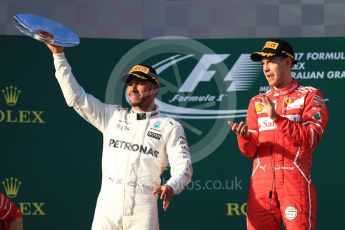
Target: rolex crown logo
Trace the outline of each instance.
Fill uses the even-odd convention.
[[[7,178],[3,181],[2,182],[3,185],[7,196],[11,198],[15,198],[17,196],[21,183],[17,178],[16,178],[10,177],[12,178]]]
[[[10,87],[4,87],[6,88],[2,90],[3,95],[4,93],[5,100],[7,104],[7,105],[11,106],[15,106],[17,103],[17,101],[21,92],[18,88],[13,86],[8,86]]]

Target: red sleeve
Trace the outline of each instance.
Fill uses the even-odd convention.
[[[255,108],[254,100],[252,99],[249,104],[247,112],[247,116],[246,123],[248,125],[249,135],[248,137],[244,137],[240,135],[237,136],[238,144],[240,150],[242,154],[249,158],[254,158],[257,152],[258,144],[258,131],[257,114]]]
[[[22,216],[22,214],[20,210],[14,205],[14,203],[9,200],[5,195],[0,193],[0,221],[7,222],[7,223],[11,222],[17,218]]]
[[[319,142],[324,131],[328,120],[328,114],[326,106],[324,102],[323,96],[320,91],[315,89],[307,93],[305,99],[304,108],[300,123],[298,122],[292,121],[287,118],[278,115],[278,117],[275,121],[278,130],[284,134],[284,135],[289,137],[291,141],[297,145],[303,145],[313,150]]]

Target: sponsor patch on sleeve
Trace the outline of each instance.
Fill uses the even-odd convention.
[[[298,215],[298,211],[295,207],[291,206],[287,206],[289,207],[286,207],[285,211],[285,215],[286,219],[291,220],[297,219],[296,218]]]
[[[314,119],[318,121],[321,121],[321,116],[320,112],[318,112],[312,115],[313,120]]]
[[[320,105],[325,105],[324,99],[321,97],[317,95],[315,95],[313,101],[315,104]]]

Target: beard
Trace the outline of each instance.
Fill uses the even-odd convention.
[[[140,101],[136,102],[130,102],[131,106],[136,107],[141,105],[142,103],[141,99]]]

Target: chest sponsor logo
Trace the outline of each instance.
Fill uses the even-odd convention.
[[[289,98],[284,98],[284,101],[286,105],[287,105],[291,104],[293,100],[291,99],[293,98],[287,97]]]
[[[161,127],[161,122],[158,121],[154,123],[153,128],[158,129]]]
[[[155,121],[153,125],[150,126],[152,127],[148,128],[154,132],[152,133],[158,133],[158,134],[162,133],[161,124],[161,122],[160,121],[156,121],[156,123]]]
[[[126,126],[120,125],[122,124],[117,124],[117,126],[116,127],[121,130],[125,131],[129,131],[129,128]]]
[[[158,159],[159,151],[153,149],[147,146],[142,145],[128,142],[119,140],[110,139],[109,141],[109,145],[107,146],[111,147],[126,150],[136,152],[138,152],[142,154],[150,155]]]
[[[125,120],[119,120],[119,122],[120,123],[116,124],[116,128],[124,131],[128,131],[130,130],[129,126],[129,122]]]
[[[261,117],[263,118],[258,118],[259,129],[260,133],[261,131],[274,130],[276,129],[276,125],[272,119],[268,117]]]
[[[288,98],[284,98],[285,105],[286,110],[294,109],[298,109],[302,108],[304,104],[304,99],[306,98],[302,97],[300,98],[286,97]]]
[[[263,118],[258,118],[259,129],[260,133],[262,131],[272,130],[275,130],[277,127],[273,120],[271,118],[267,117],[261,117]],[[282,116],[287,118],[292,121],[299,122],[300,124],[301,120],[301,116],[299,115],[282,115]]]
[[[149,131],[148,130],[147,136],[151,137],[155,139],[160,140],[161,138],[161,134],[156,133]]]

